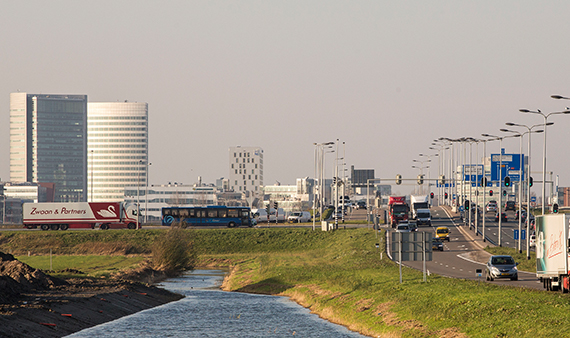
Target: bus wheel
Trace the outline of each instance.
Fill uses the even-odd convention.
[[[47,224],[43,224],[40,226],[41,230],[44,230],[45,231],[50,229],[50,226]]]
[[[69,225],[67,224],[62,224],[60,227],[60,229],[64,231],[68,229],[69,227]]]
[[[236,226],[236,223],[234,222],[229,222],[228,225],[229,228],[232,228]]]
[[[132,230],[136,228],[136,224],[134,223],[129,223],[128,225],[128,229],[131,229]]]
[[[50,226],[51,230],[59,230],[59,224],[53,224]]]
[[[101,224],[100,227],[101,230],[107,230],[109,229],[109,225],[107,224]]]

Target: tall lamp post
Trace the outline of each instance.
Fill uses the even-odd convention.
[[[93,202],[94,200],[93,192],[94,172],[93,167],[94,169],[94,150],[91,150],[91,190],[91,197],[90,201]]]
[[[500,131],[514,133],[518,135],[520,139],[520,148],[519,152],[520,156],[520,163],[519,186],[519,234],[522,234],[521,229],[522,231],[522,196],[523,180],[524,182],[522,175],[524,166],[522,147],[523,136],[532,132],[530,130],[526,132],[522,133],[515,131],[507,129],[500,129]],[[518,247],[519,253],[522,253],[521,240],[519,239],[518,243]],[[530,209],[528,207],[527,217],[530,221]],[[539,133],[543,132],[543,130],[538,130],[534,133]],[[527,226],[527,236],[530,236],[529,230]],[[506,123],[506,125],[515,125],[510,123]],[[530,189],[530,184],[527,188]],[[529,154],[530,152],[530,145],[529,147]],[[529,180],[526,181],[529,182]]]
[[[325,148],[329,148],[335,142],[326,142],[322,143],[313,143],[315,146],[315,178],[318,182],[318,186],[316,186],[318,194],[314,194],[313,201],[313,230],[315,230],[316,208],[316,202],[318,199],[319,203],[320,217],[322,217],[323,191],[324,186],[323,182],[324,176],[324,160]]]
[[[136,202],[137,208],[137,215],[136,228],[139,229],[140,229],[139,218],[140,220],[140,173],[143,160],[139,160],[139,165],[137,169],[137,204]]]
[[[546,155],[547,145],[546,141],[547,131],[547,127],[544,130],[544,137],[543,160],[542,184],[542,215],[545,215],[546,193],[545,195],[546,187]],[[538,108],[535,112],[527,109],[520,109],[519,111],[523,113],[528,113],[542,115],[544,119],[544,126],[552,125],[547,123],[548,116],[559,114],[566,114],[570,113],[570,110],[563,111],[557,112],[553,112],[546,114],[542,113]],[[559,98],[557,96],[552,98]]]
[[[145,186],[145,224],[147,224],[148,220],[148,178],[149,168],[152,164],[153,163],[148,163],[148,165],[146,167]]]
[[[542,124],[534,125],[530,127],[525,125],[512,123],[508,122],[510,123],[506,123],[507,126],[513,126],[522,127],[526,128],[529,135],[528,140],[528,158],[527,181],[529,186],[527,188],[527,247],[527,259],[530,259],[530,214],[531,216],[530,208],[530,184],[531,162],[531,134],[532,130],[536,127],[543,126]],[[548,126],[548,122],[544,127]],[[554,124],[551,121],[550,124]]]

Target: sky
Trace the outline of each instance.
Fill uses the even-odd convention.
[[[483,133],[501,135],[506,122],[533,125],[545,122],[540,115],[519,113],[521,108],[546,112],[564,111],[570,102],[549,97],[555,94],[570,97],[570,1],[443,1],[400,0],[396,1],[130,1],[0,1],[0,173],[0,179],[9,181],[9,94],[16,91],[49,94],[87,94],[90,102],[137,101],[149,104],[149,184],[181,183],[210,182],[229,175],[228,152],[231,146],[260,146],[264,151],[264,184],[295,184],[296,178],[314,176],[315,143],[336,141],[347,168],[370,169],[386,184],[399,173],[406,179],[415,178],[419,171],[412,167],[421,154],[436,154],[429,148],[435,138],[481,137]],[[560,177],[560,186],[570,186],[569,157],[566,152],[570,115],[554,115],[547,136],[547,169]],[[542,170],[543,135],[532,135],[531,170]],[[519,153],[519,139],[503,140],[506,153]],[[335,153],[327,155],[327,176],[331,176]],[[498,153],[499,142],[487,142],[487,153]],[[412,183],[394,188],[405,194],[414,187]],[[432,178],[439,172],[436,162],[428,169]],[[533,173],[536,182],[541,173]]]

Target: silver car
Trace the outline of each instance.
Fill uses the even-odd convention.
[[[486,266],[486,280],[492,281],[496,278],[509,278],[512,280],[518,280],[518,273],[517,264],[512,257],[508,255],[493,255],[489,260]]]

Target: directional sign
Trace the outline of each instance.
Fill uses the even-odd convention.
[[[521,154],[505,154],[503,148],[500,154],[491,154],[491,181],[503,181],[505,176],[509,176],[511,179],[511,181],[520,181],[520,175],[522,171],[523,178],[525,174],[524,167],[524,161],[523,163],[523,167],[521,170]],[[502,167],[499,166],[502,164]]]
[[[513,230],[513,234],[514,240],[518,240],[519,238],[519,231],[520,230],[517,229]]]
[[[521,240],[525,240],[526,238],[526,231],[527,230],[523,229],[521,231]]]

